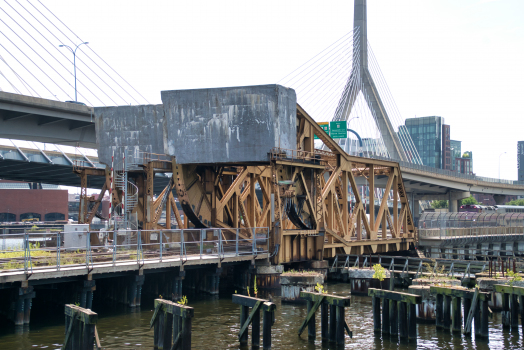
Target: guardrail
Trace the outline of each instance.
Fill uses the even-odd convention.
[[[269,252],[269,228],[218,229],[136,230],[99,231],[43,233],[0,234],[0,275],[6,272],[23,271],[28,274],[32,273],[36,270],[58,271],[64,268],[83,266],[91,269],[97,265],[102,265],[134,262],[141,265],[149,261],[158,262],[165,260],[179,259],[183,263],[189,259],[201,259],[235,257],[246,255],[255,256]],[[142,242],[146,236],[148,243]]]
[[[524,238],[524,226],[496,226],[492,227],[480,227],[458,228],[449,227],[439,228],[418,228],[419,239],[425,239],[454,240],[463,239],[480,241],[493,239],[495,237],[502,240],[512,240],[521,236]]]
[[[322,151],[309,152],[291,149],[272,148],[269,154],[271,160],[279,160],[297,162],[305,162],[325,166],[331,161],[336,161],[336,157],[332,154],[328,152]]]
[[[390,161],[398,162],[401,167],[402,167],[443,175],[461,178],[470,180],[504,184],[515,185],[524,185],[524,181],[507,180],[491,178],[473,175],[460,173],[455,171],[445,170],[423,165],[415,164],[409,162],[392,159],[375,155],[370,155],[369,158]]]

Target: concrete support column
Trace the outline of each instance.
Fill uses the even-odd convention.
[[[18,288],[18,295],[16,296],[15,307],[14,321],[15,325],[25,325],[29,324],[30,320],[30,312],[32,304],[32,298],[36,297],[32,286],[27,286],[29,287],[24,287]]]
[[[494,194],[493,197],[495,201],[496,205],[502,205],[504,204],[506,200],[506,196],[504,195],[498,195]]]
[[[96,289],[95,281],[93,280],[86,280],[88,281],[83,281],[78,290],[78,301],[80,305],[79,306],[83,308],[90,309],[92,308],[93,294]]]
[[[468,198],[472,195],[471,194],[468,190],[468,192],[459,192],[451,191],[448,193],[449,207],[449,212],[458,212],[459,207],[458,205],[458,201],[462,199]]]
[[[135,275],[137,276],[132,276],[129,282],[128,289],[127,298],[127,302],[130,307],[136,307],[141,305],[141,299],[142,287],[144,283],[145,277],[144,275]]]

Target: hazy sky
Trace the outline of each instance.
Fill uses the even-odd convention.
[[[160,103],[160,90],[166,90],[275,83],[353,28],[353,1],[270,1],[98,1],[65,1],[41,1],[128,81],[151,103]],[[442,116],[451,127],[451,139],[462,140],[462,151],[473,151],[474,169],[477,175],[498,177],[500,152],[508,152],[501,157],[501,178],[517,179],[516,143],[524,138],[524,0],[368,0],[368,38],[403,118],[432,115]]]

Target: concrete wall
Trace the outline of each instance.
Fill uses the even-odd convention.
[[[46,213],[55,213],[53,212],[64,214],[66,220],[68,217],[68,190],[34,190],[0,189],[0,213],[10,213],[16,215],[16,220],[20,222],[20,215],[26,213],[37,213],[41,215],[41,220],[43,221]]]
[[[247,162],[268,162],[268,152],[274,147],[289,149],[296,149],[296,95],[294,90],[278,85],[255,86],[188,90],[163,91],[161,95],[165,111],[164,136],[164,149],[166,154],[176,156],[178,164],[193,163],[224,163]]]
[[[99,161],[104,164],[110,165],[113,151],[115,149],[115,155],[120,161],[124,149],[130,149],[137,159],[139,156],[139,151],[160,154],[164,154],[163,135],[164,110],[162,105],[142,105],[138,106],[96,107],[94,111],[96,122],[96,133]]]

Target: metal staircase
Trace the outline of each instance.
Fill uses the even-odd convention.
[[[135,166],[134,159],[127,150],[123,154],[122,162],[116,162],[114,170],[115,172],[114,176],[115,188],[122,192],[122,203],[120,206],[120,210],[115,209],[115,213],[113,217],[115,221],[115,229],[129,229],[136,230],[138,227],[136,216],[131,214],[138,203],[138,187],[132,182],[128,180],[128,172]]]

